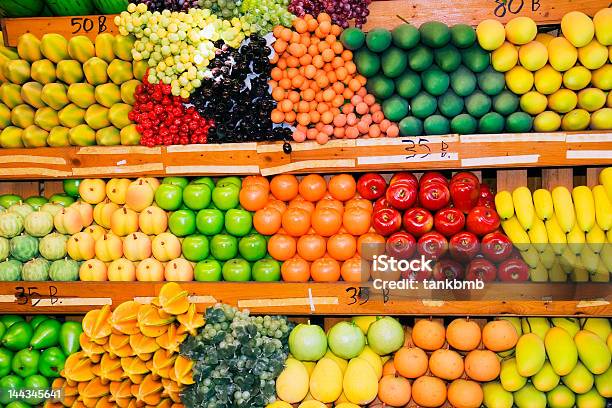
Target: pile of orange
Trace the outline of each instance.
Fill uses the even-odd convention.
[[[281,269],[283,281],[304,282],[310,280],[328,282],[343,280],[352,282],[367,281],[370,276],[367,268],[362,260],[362,248],[366,248],[365,244],[374,243],[384,244],[384,238],[372,231],[371,224],[372,202],[359,197],[356,191],[356,181],[351,175],[343,174],[333,176],[328,180],[317,174],[311,174],[299,179],[293,175],[285,174],[273,177],[270,181],[260,176],[250,176],[244,179],[240,196],[241,205],[246,209],[255,212],[253,219],[254,228],[261,234],[270,237],[268,243],[268,253],[275,259],[284,263]]]

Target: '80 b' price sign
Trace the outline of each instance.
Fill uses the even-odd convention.
[[[516,15],[522,12],[527,13],[533,12],[537,12],[541,8],[543,0],[494,0],[496,4],[493,14],[499,18]]]

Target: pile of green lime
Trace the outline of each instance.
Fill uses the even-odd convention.
[[[493,69],[489,52],[479,46],[474,28],[461,23],[450,27],[440,22],[433,21],[422,24],[418,29],[408,23],[402,24],[391,31],[381,28],[374,29],[365,34],[357,28],[350,28],[342,32],[341,39],[345,47],[354,51],[354,59],[358,72],[367,78],[367,88],[381,104],[386,118],[399,124],[401,135],[408,136],[424,134],[526,132],[531,131],[533,117],[519,110],[519,98],[506,87],[504,74]]]

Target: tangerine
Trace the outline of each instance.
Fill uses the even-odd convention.
[[[240,203],[245,210],[252,211],[256,211],[263,208],[267,205],[268,201],[268,195],[269,193],[267,187],[259,184],[251,184],[249,185],[243,185],[240,191],[239,197]]]
[[[283,281],[292,282],[307,282],[310,278],[310,265],[307,261],[303,259],[298,256],[295,256],[285,261],[284,261],[281,267],[281,273]]]
[[[311,264],[311,275],[313,280],[317,282],[335,282],[339,280],[341,275],[340,272],[340,267],[339,262],[329,256],[325,256],[316,260]]]
[[[313,213],[311,222],[312,226],[316,233],[322,236],[327,237],[331,236],[338,232],[338,231],[342,225],[342,215],[334,209],[328,208],[317,208]]]
[[[356,239],[351,235],[347,233],[340,233],[332,236],[328,239],[327,244],[327,249],[330,256],[335,259],[339,261],[345,261],[353,257],[356,253]]]
[[[253,226],[260,234],[265,235],[272,235],[276,233],[280,228],[282,224],[282,216],[280,212],[274,207],[269,206],[262,209],[256,211],[253,217]]]
[[[327,190],[327,184],[324,178],[318,174],[310,174],[305,177],[300,181],[299,186],[299,192],[302,197],[306,200],[313,202],[317,202],[323,198]]]
[[[313,234],[302,235],[298,240],[297,245],[297,252],[300,257],[307,261],[314,261],[324,256],[326,251],[326,240],[319,235]]]
[[[294,237],[299,237],[307,233],[310,228],[310,214],[305,210],[301,208],[293,207],[289,207],[282,216],[282,226],[286,232],[290,235]]]
[[[281,261],[285,261],[292,257],[296,254],[296,242],[294,238],[288,235],[284,234],[275,234],[269,239],[268,244],[268,253],[275,259]]]
[[[352,208],[347,208],[343,215],[343,226],[346,230],[349,233],[356,236],[360,236],[368,232],[371,224],[371,213],[366,210],[362,208],[354,207],[350,207]]]
[[[279,200],[286,201],[290,201],[298,195],[298,186],[299,184],[297,179],[294,175],[286,174],[282,174],[274,177],[270,183],[270,189],[275,198]]]

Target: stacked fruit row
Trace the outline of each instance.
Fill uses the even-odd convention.
[[[412,404],[427,407],[439,407],[447,402],[453,406],[470,407],[543,407],[547,406],[564,407],[604,407],[606,399],[612,397],[612,370],[610,366],[612,348],[610,323],[608,319],[577,319],[555,318],[550,322],[545,318],[503,318],[487,322],[483,327],[470,319],[454,319],[446,327],[438,320],[417,320],[413,327],[404,328],[394,317],[363,317],[341,322],[330,328],[327,334],[318,326],[301,324],[294,328],[289,338],[291,356],[276,382],[278,401],[267,406],[271,408],[288,408],[298,403],[300,408],[323,408],[332,402],[336,407],[383,406],[403,407]]]
[[[520,97],[520,108],[534,117],[534,130],[550,132],[560,129],[572,131],[587,129],[610,129],[612,122],[611,100],[609,92],[612,88],[612,65],[610,61],[610,47],[612,43],[612,32],[609,27],[612,21],[612,9],[606,8],[596,13],[593,19],[581,12],[572,11],[562,17],[560,36],[556,37],[548,34],[538,34],[535,22],[527,17],[518,17],[511,20],[504,26],[496,20],[485,20],[479,24],[477,30],[479,43],[484,49],[492,51],[491,60],[496,71],[505,73],[505,80],[509,89]]]
[[[133,37],[105,33],[97,36],[94,43],[86,36],[75,36],[68,41],[60,34],[44,34],[40,40],[28,32],[20,37],[17,49],[12,58],[2,63],[3,83],[1,87],[0,122],[0,146],[7,148],[27,147],[138,144],[140,136],[128,115],[135,101],[134,95],[147,66],[141,62],[132,63]]]
[[[612,212],[612,168],[605,168],[600,175],[601,184],[591,188],[584,186],[575,187],[571,192],[564,186],[559,186],[550,191],[541,188],[531,193],[527,187],[519,187],[512,192],[502,191],[495,196],[496,208],[502,220],[501,224],[503,229],[531,269],[531,280],[536,281],[565,281],[569,278],[573,281],[588,281],[609,282],[612,269],[612,248],[611,244]]]
[[[63,369],[67,358],[80,350],[79,339],[82,332],[80,323],[72,321],[60,322],[56,319],[41,315],[36,316],[26,322],[21,316],[10,315],[2,315],[0,321],[0,403],[8,407],[15,408],[38,406],[47,399],[58,398],[51,390],[51,382],[56,390],[58,384],[54,379],[60,377],[60,373]]]

